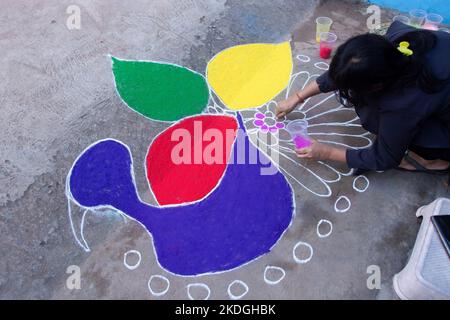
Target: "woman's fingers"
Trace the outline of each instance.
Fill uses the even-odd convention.
[[[293,110],[294,106],[289,99],[288,99],[278,103],[275,110],[275,114],[277,118],[281,118],[285,116]]]
[[[312,150],[308,146],[308,148],[297,149],[295,150],[297,154],[297,155],[301,156],[310,155]]]
[[[295,150],[297,154],[304,154],[308,153],[309,150],[306,148],[300,148],[302,149],[297,149]]]
[[[277,118],[281,118],[285,116],[286,114],[286,112],[284,111],[276,111],[276,116]]]
[[[297,157],[303,159],[312,159],[313,157],[310,153],[306,153],[302,154],[297,153]]]
[[[286,107],[282,105],[278,105],[275,110],[275,114],[277,118],[280,118],[285,116],[288,112],[287,113],[287,109]]]

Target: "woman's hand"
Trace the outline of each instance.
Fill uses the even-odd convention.
[[[304,102],[304,99],[298,94],[294,94],[294,95],[285,100],[282,101],[278,103],[275,111],[276,115],[277,118],[281,118],[285,116],[294,110],[297,105]]]
[[[317,140],[312,140],[312,142],[311,146],[304,148],[300,149],[296,149],[297,156],[300,158],[306,159],[323,160],[329,160],[331,157],[334,148],[326,144],[321,143],[316,141]]]

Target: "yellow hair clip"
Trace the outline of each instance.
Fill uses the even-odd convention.
[[[397,48],[400,52],[407,56],[409,56],[413,55],[413,51],[410,49],[409,48],[410,45],[409,42],[405,41],[401,41],[403,42],[400,42],[398,47]]]

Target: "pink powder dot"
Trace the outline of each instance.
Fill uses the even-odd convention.
[[[285,127],[284,123],[280,122],[278,122],[277,124],[276,122],[276,127],[279,129],[283,129]]]
[[[260,119],[264,119],[265,117],[265,115],[261,113],[256,113],[255,116],[255,118]]]
[[[273,126],[269,128],[269,131],[272,133],[274,133],[278,131],[278,128],[275,126]]]
[[[253,124],[259,127],[263,126],[264,124],[265,123],[261,120],[256,120],[252,123],[255,123]]]
[[[267,125],[263,125],[262,127],[261,125],[261,129],[263,132],[267,132],[269,129],[269,127]]]

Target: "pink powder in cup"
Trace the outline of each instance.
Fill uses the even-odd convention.
[[[443,17],[440,15],[432,13],[431,13],[427,15],[425,19],[425,23],[422,26],[423,29],[431,30],[435,31],[439,29],[439,27],[443,20]]]
[[[311,142],[308,138],[298,135],[296,135],[293,139],[295,145],[297,149],[300,149],[305,148],[311,146],[312,143]]]
[[[307,131],[308,123],[306,120],[296,120],[289,122],[285,129],[290,133],[292,139],[295,145],[296,149],[300,149],[305,148],[311,146],[312,143]]]

